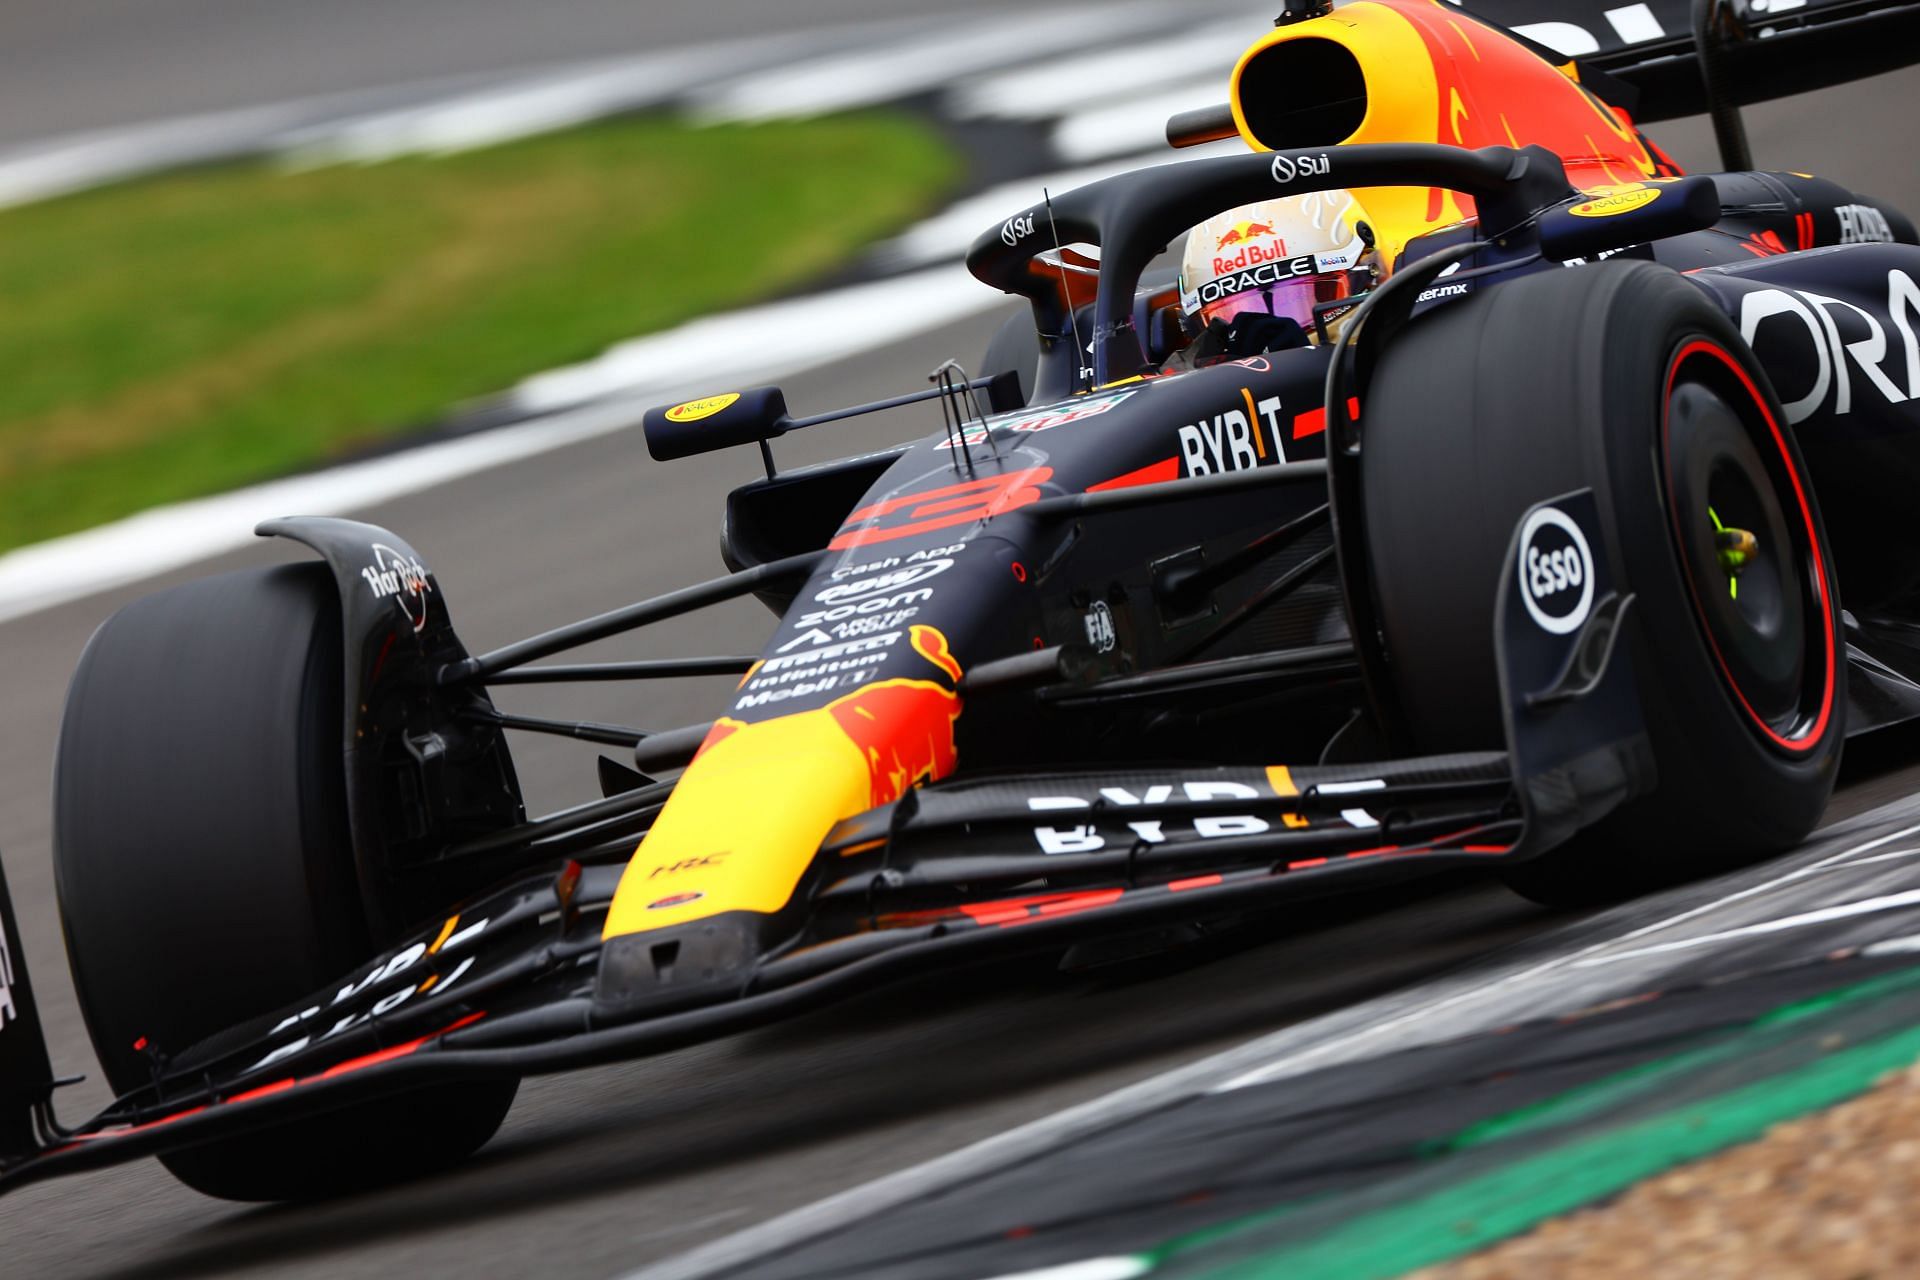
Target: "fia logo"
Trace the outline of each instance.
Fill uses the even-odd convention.
[[[1105,601],[1096,601],[1084,617],[1084,627],[1089,645],[1098,653],[1104,654],[1113,650],[1117,643],[1117,632],[1111,610]]]

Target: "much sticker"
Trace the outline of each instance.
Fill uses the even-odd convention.
[[[719,413],[740,399],[740,395],[736,391],[680,403],[666,410],[665,417],[670,421],[682,423],[699,421]]]
[[[1643,208],[1660,198],[1662,191],[1659,187],[1641,186],[1606,195],[1571,207],[1568,212],[1574,216],[1584,218],[1605,218],[1621,215]]]

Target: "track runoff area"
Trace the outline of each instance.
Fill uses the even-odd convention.
[[[1791,857],[1574,922],[1440,977],[1293,1027],[634,1274],[634,1280],[929,1277],[1121,1280],[1125,1277],[1392,1276],[1469,1252],[1678,1164],[1758,1136],[1771,1124],[1840,1101],[1920,1057],[1920,798],[1908,798],[1835,826]]]
[[[1307,926],[1209,963],[1090,986],[1032,974],[956,999],[945,986],[924,987],[850,1017],[530,1089],[506,1132],[469,1171],[341,1204],[252,1212],[197,1197],[144,1168],[35,1189],[0,1204],[0,1237],[23,1274],[454,1274],[1047,1277],[1056,1280],[1143,1275],[1391,1275],[1492,1240],[1862,1088],[1878,1073],[1920,1057],[1920,806],[1910,770],[1879,785],[1902,799],[1836,824],[1790,858],[1590,917],[1544,918],[1510,905],[1498,888],[1449,886],[1414,930],[1404,901],[1342,904],[1343,927]],[[369,512],[433,547],[473,635],[520,633],[552,613],[588,610],[706,561],[676,548],[713,522],[724,460],[693,460],[668,475],[598,435],[506,469],[478,470]],[[4,625],[11,725],[0,745],[2,769],[41,812],[59,686],[92,625],[133,592],[77,602]],[[1910,99],[1914,79],[1892,78],[1752,113],[1761,163],[1817,165],[1907,207],[1920,207],[1913,181],[1835,131]],[[928,332],[886,370],[846,364],[793,380],[810,403],[872,398],[944,355],[976,350],[991,326],[971,321]],[[649,500],[622,507],[621,544],[660,547],[659,563],[635,567],[613,552],[557,565],[534,544],[583,545],[597,533],[580,513],[640,480]],[[62,1062],[86,1059],[52,930],[28,921],[28,944]],[[23,819],[6,851],[23,912],[53,920],[42,829]],[[1660,129],[1684,161],[1708,163],[1704,128]],[[475,521],[511,496],[512,529]]]

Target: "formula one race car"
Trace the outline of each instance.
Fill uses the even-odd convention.
[[[1698,4],[1704,63],[1660,41],[1576,63],[1433,0],[1359,0],[1333,12],[1296,0],[1234,70],[1231,109],[1175,121],[1180,142],[1233,130],[1252,151],[1143,169],[1052,197],[986,230],[966,260],[975,277],[1032,305],[976,378],[946,366],[929,392],[803,418],[772,387],[723,392],[647,413],[653,457],[757,444],[769,474],[726,498],[726,576],[472,656],[422,555],[388,531],[334,518],[263,524],[319,558],[175,587],[110,618],[79,660],[58,748],[55,861],[71,967],[90,1034],[119,1100],[75,1130],[55,1123],[47,1048],[0,894],[0,1187],[151,1154],[205,1193],[252,1200],[320,1195],[449,1164],[491,1136],[524,1076],[643,1055],[785,1016],[890,978],[1012,952],[1164,946],[1275,901],[1464,864],[1485,866],[1547,903],[1610,899],[1789,848],[1822,815],[1845,735],[1920,715],[1920,531],[1905,509],[1920,482],[1920,237],[1907,217],[1824,180],[1783,172],[1682,176],[1614,104],[1640,84],[1671,112],[1713,105],[1735,150],[1741,60],[1792,60],[1802,88],[1919,54],[1909,6],[1809,3],[1742,42],[1739,10]],[[1384,270],[1322,342],[1182,367],[1162,315],[1175,290],[1149,264],[1190,226],[1255,200],[1335,188],[1365,192]],[[715,675],[741,678],[712,721],[665,732],[502,714],[487,693],[501,685]],[[750,593],[780,619],[758,656],[542,666],[564,650]],[[777,473],[768,440],[915,398],[941,405],[945,431],[882,453]],[[527,819],[504,733],[556,732],[634,753],[599,765],[604,799]]]

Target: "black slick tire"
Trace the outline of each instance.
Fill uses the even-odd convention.
[[[1591,486],[1606,526],[1606,552],[1637,596],[1629,638],[1659,786],[1567,844],[1506,872],[1517,891],[1552,906],[1600,903],[1737,866],[1793,847],[1819,822],[1834,782],[1844,733],[1845,679],[1836,578],[1812,491],[1777,399],[1735,329],[1705,294],[1672,271],[1645,263],[1616,262],[1522,277],[1438,309],[1411,324],[1384,353],[1363,405],[1361,479],[1368,562],[1393,689],[1411,745],[1422,751],[1498,748],[1503,741],[1491,638],[1496,585],[1516,522],[1535,501]],[[1716,557],[1714,501],[1755,529],[1759,552],[1735,582]]]
[[[70,687],[57,754],[54,803],[54,869],[70,964],[91,1040],[111,1085],[123,1092],[148,1082],[151,1070],[145,1047],[174,1054],[236,1023],[294,1002],[368,958],[372,949],[347,833],[342,757],[342,647],[336,587],[322,565],[302,564],[228,574],[179,586],[133,603],[109,619],[88,643]],[[205,1194],[240,1200],[313,1199],[422,1173],[466,1157],[497,1130],[515,1091],[512,1082],[483,1082],[389,1098],[163,1156],[169,1171]]]

